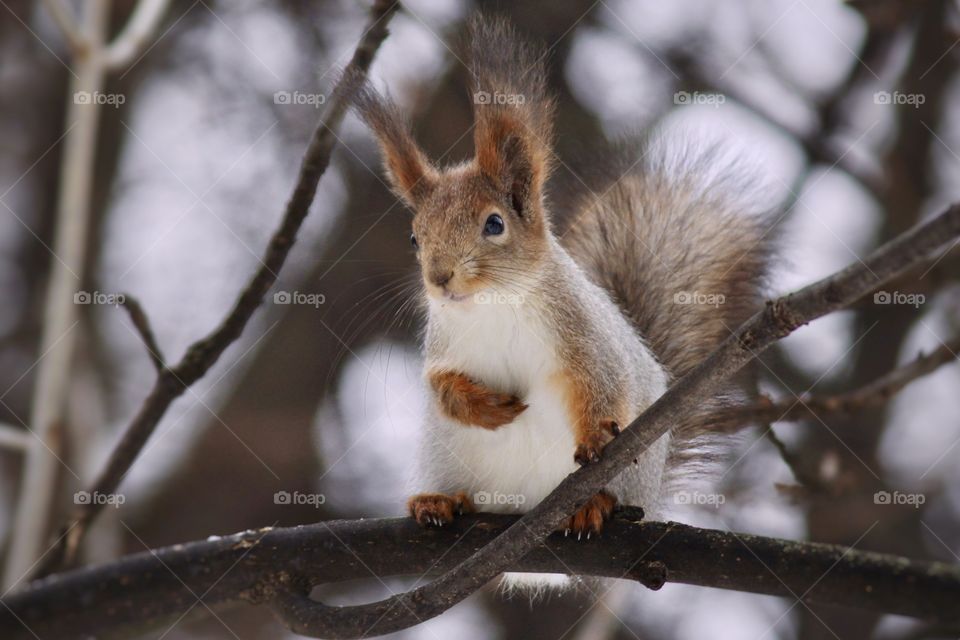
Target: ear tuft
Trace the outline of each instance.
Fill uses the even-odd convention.
[[[481,171],[503,190],[519,213],[540,202],[551,165],[551,148],[553,103],[546,90],[545,52],[523,41],[504,18],[479,15],[471,20],[469,34],[475,120],[475,139],[476,161]]]
[[[349,89],[350,98],[355,111],[377,137],[390,183],[395,193],[411,207],[416,208],[434,187],[438,173],[415,142],[409,124],[398,107],[390,98],[379,93],[366,81],[354,83]]]

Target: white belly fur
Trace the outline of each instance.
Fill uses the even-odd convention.
[[[440,486],[420,486],[423,491],[466,491],[479,502],[478,507],[484,511],[513,512],[529,510],[550,493],[566,476],[577,468],[573,460],[574,438],[565,403],[558,387],[548,381],[560,369],[551,336],[521,304],[480,305],[469,303],[469,308],[440,309],[445,330],[455,337],[442,366],[461,372],[495,389],[516,393],[529,406],[514,422],[494,430],[460,424],[441,415],[432,402],[424,447],[434,460],[426,462],[422,483],[438,482]]]

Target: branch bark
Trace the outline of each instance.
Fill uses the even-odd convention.
[[[227,348],[238,339],[280,272],[295,241],[296,235],[312,204],[319,181],[329,164],[337,139],[335,134],[348,108],[342,80],[327,105],[302,161],[298,178],[279,227],[272,236],[259,268],[239,295],[231,311],[216,329],[190,346],[178,364],[159,370],[154,386],[116,445],[99,475],[89,488],[90,493],[111,494],[115,491],[171,404],[212,367]],[[395,0],[376,0],[371,11],[370,20],[350,62],[345,69],[343,77],[348,84],[365,76],[380,45],[387,35],[387,24],[399,6]],[[85,533],[104,505],[91,502],[78,506],[53,547],[35,574],[41,576],[73,561]]]
[[[157,372],[161,372],[166,366],[164,358],[153,331],[149,319],[138,300],[128,294],[123,294],[123,301],[122,305],[127,311],[133,325],[141,339]]]
[[[727,408],[716,414],[716,424],[726,428],[753,423],[764,423],[801,420],[814,415],[843,413],[850,414],[863,408],[882,404],[913,381],[934,371],[943,365],[957,360],[960,352],[960,336],[939,347],[928,354],[922,354],[912,361],[856,389],[844,393],[826,396],[805,396],[798,399],[775,402],[765,396],[754,405]]]
[[[422,530],[409,518],[325,522],[293,528],[263,529],[131,555],[109,564],[76,570],[31,583],[24,590],[4,598],[0,610],[0,636],[12,640],[40,637],[47,639],[95,636],[172,622],[201,598],[211,609],[237,603],[260,604],[268,602],[287,585],[302,579],[314,584],[399,575],[420,576],[445,571],[494,542],[519,518],[511,515],[479,514],[465,516],[444,530]],[[794,542],[766,537],[704,529],[676,523],[641,522],[642,513],[627,507],[608,524],[602,536],[585,543],[555,534],[509,566],[512,570],[589,575],[649,582],[659,577],[668,581],[786,597],[807,602],[867,608],[945,623],[960,623],[960,566],[924,562],[826,544]],[[352,623],[354,636],[370,633],[360,618]],[[415,599],[405,599],[401,609],[418,606]]]
[[[547,536],[568,516],[685,416],[692,413],[719,390],[723,382],[771,344],[813,320],[852,303],[884,283],[901,274],[934,251],[960,235],[960,205],[953,205],[936,217],[898,236],[862,261],[791,294],[772,301],[731,335],[702,363],[674,385],[605,449],[603,460],[569,475],[552,493],[499,537],[496,544],[484,547],[433,582],[406,593],[366,605],[331,607],[309,599],[308,580],[298,577],[277,594],[274,605],[279,616],[295,632],[309,636],[331,638],[357,638],[383,634],[410,627],[442,613],[482,587],[486,582],[513,566]]]

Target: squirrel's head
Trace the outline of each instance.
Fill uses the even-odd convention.
[[[377,136],[392,189],[414,212],[411,236],[428,294],[437,299],[464,300],[486,290],[511,294],[522,293],[535,275],[549,244],[550,225],[544,204],[544,185],[550,168],[552,103],[546,93],[542,54],[521,42],[504,21],[479,18],[472,22],[470,32],[475,126],[474,131],[475,155],[470,161],[444,170],[433,165],[415,142],[409,126],[395,104],[366,84],[354,90],[354,108]]]

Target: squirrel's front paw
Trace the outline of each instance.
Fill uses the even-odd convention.
[[[495,391],[484,385],[476,382],[461,373],[443,371],[431,375],[431,384],[437,394],[440,406],[448,416],[460,422],[493,430],[512,422],[528,407],[516,396]]]
[[[607,491],[602,491],[595,495],[572,516],[568,519],[565,525],[561,527],[567,537],[572,533],[580,540],[585,535],[588,540],[592,534],[601,534],[605,521],[609,519],[613,512],[617,502],[616,498]]]
[[[603,448],[614,438],[621,433],[619,425],[615,420],[601,420],[599,426],[578,435],[574,458],[576,463],[583,466],[600,460]]]
[[[410,514],[420,525],[425,527],[430,525],[439,526],[452,522],[454,517],[461,514],[474,512],[475,508],[471,499],[466,493],[460,492],[452,496],[439,493],[418,494],[408,500],[408,509]]]

